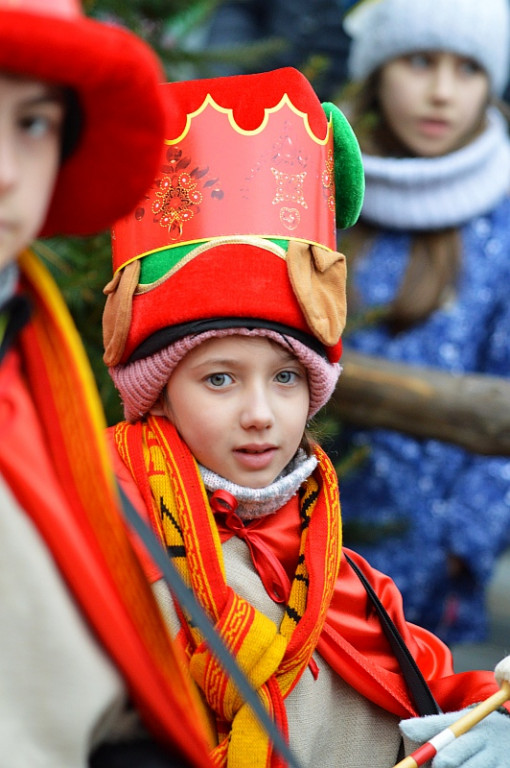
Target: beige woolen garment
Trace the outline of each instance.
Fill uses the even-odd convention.
[[[302,768],[388,768],[396,764],[401,738],[398,728],[399,718],[369,702],[337,676],[316,652],[313,657],[320,670],[316,680],[308,667],[295,688],[285,700],[289,724],[290,745]],[[240,595],[277,624],[281,621],[283,609],[270,599],[253,567],[247,546],[242,540],[233,537],[222,545],[228,584]],[[153,587],[163,613],[173,633],[177,632],[179,625],[165,581],[159,581]]]
[[[126,696],[123,681],[97,642],[75,605],[40,535],[18,504],[0,475],[0,768],[86,768],[91,747],[110,736],[114,739],[122,725]]]

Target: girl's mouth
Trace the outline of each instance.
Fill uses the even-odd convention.
[[[432,137],[439,137],[444,135],[449,129],[449,124],[447,121],[438,119],[423,119],[419,121],[419,127],[422,134]]]
[[[239,463],[245,467],[251,469],[262,469],[268,466],[273,459],[277,449],[272,445],[251,445],[247,446],[243,446],[234,450],[234,453]]]

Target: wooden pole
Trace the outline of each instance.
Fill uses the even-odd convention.
[[[394,766],[394,768],[418,768],[435,756],[439,750],[450,743],[455,739],[464,734],[483,719],[496,710],[510,698],[510,685],[509,681],[504,681],[500,690],[468,711],[457,720],[407,757]]]
[[[331,414],[345,422],[368,428],[385,428],[396,430],[422,438],[432,438],[456,444],[479,454],[510,456],[510,380],[478,374],[458,375],[436,369],[412,366],[345,350],[342,360],[343,371],[328,410]]]

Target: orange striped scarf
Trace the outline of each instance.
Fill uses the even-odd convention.
[[[121,515],[104,435],[105,423],[93,377],[79,338],[66,307],[52,278],[34,254],[27,252],[20,257],[22,287],[33,307],[33,317],[20,335],[19,346],[28,388],[40,417],[48,450],[69,513],[64,520],[53,516],[53,510],[40,510],[27,494],[23,480],[27,468],[3,460],[3,470],[11,488],[44,537],[69,586],[108,652],[121,671],[132,695],[148,724],[159,737],[173,745],[177,744],[194,765],[208,766],[206,725],[182,655],[172,644],[149,585],[131,545]]]
[[[341,544],[340,511],[336,476],[329,460],[321,449],[317,447],[318,471],[305,482],[300,504],[301,526],[302,531],[298,564],[280,628],[233,591],[226,583],[220,539],[198,467],[189,450],[171,424],[162,417],[150,416],[147,420],[133,425],[123,422],[115,428],[115,438],[118,451],[141,491],[151,516],[151,521],[184,580],[191,586],[200,602],[283,733],[287,733],[284,699],[296,684],[309,662],[323,627],[339,568]],[[185,624],[190,671],[216,716],[218,743],[212,754],[214,765],[235,768],[261,768],[282,766],[280,759],[272,750],[268,739],[249,708],[240,698],[236,689],[209,651],[197,629]]]

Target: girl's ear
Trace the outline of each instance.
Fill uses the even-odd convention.
[[[165,417],[171,421],[169,410],[166,403],[165,390],[163,390],[159,397],[151,408],[149,414],[156,416],[161,416]]]

